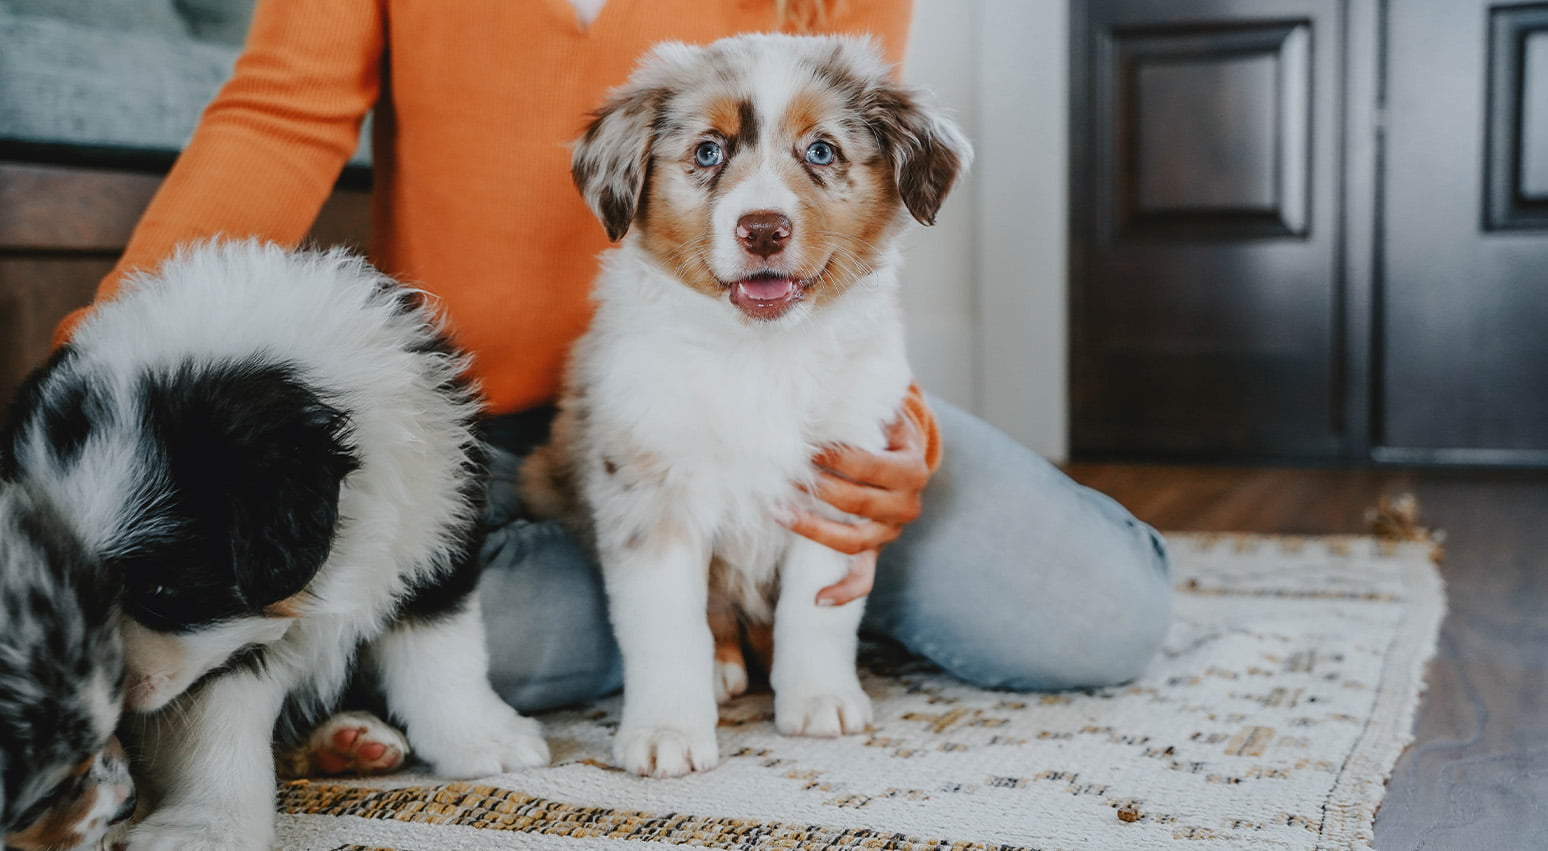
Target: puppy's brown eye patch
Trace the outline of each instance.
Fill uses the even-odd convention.
[[[750,142],[758,136],[758,122],[756,109],[750,100],[727,96],[710,101],[705,107],[703,114],[713,132],[727,141],[727,148],[733,151],[738,142]]]
[[[791,99],[781,119],[781,133],[790,138],[799,138],[810,135],[823,123],[824,119],[843,111],[830,96],[808,89],[797,92]]]

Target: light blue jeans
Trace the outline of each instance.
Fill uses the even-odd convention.
[[[1137,677],[1155,653],[1169,625],[1171,587],[1166,549],[1160,536],[1107,496],[1075,483],[1050,464],[989,425],[933,396],[929,401],[941,429],[944,458],[925,492],[923,515],[883,551],[863,624],[866,633],[892,639],[966,681],[986,688],[1049,690],[1110,685]],[[492,683],[501,696],[524,712],[597,698],[622,687],[621,659],[609,625],[600,569],[557,523],[527,519],[513,487],[522,440],[505,449],[493,433],[494,455],[481,593],[490,649]]]

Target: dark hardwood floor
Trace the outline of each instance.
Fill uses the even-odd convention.
[[[1382,496],[1413,492],[1421,504],[1422,522],[1444,532],[1446,554],[1440,569],[1447,586],[1448,610],[1416,724],[1416,741],[1398,763],[1376,822],[1376,849],[1548,849],[1548,555],[1548,472],[1503,472],[1283,469],[1076,463],[1065,468],[1076,480],[1108,493],[1158,529],[1314,534],[1364,532],[1366,510]]]

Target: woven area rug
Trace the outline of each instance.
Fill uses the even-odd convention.
[[[302,781],[280,787],[280,846],[289,849],[398,849],[553,848],[579,851],[655,843],[753,849],[881,848],[894,849],[1367,848],[1389,771],[1406,745],[1445,603],[1430,544],[1358,538],[1172,535],[1178,591],[1174,627],[1162,653],[1145,677],[1128,686],[1078,693],[1018,694],[973,689],[919,661],[874,646],[864,652],[865,686],[877,704],[872,734],[825,741],[784,738],[773,730],[769,695],[749,695],[722,709],[722,766],[706,774],[673,781],[640,780],[608,766],[609,740],[618,716],[618,699],[544,717],[555,750],[554,768],[452,784],[410,774],[364,782]]]

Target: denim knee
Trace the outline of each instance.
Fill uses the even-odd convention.
[[[555,523],[517,520],[491,530],[483,554],[485,564],[479,590],[484,616],[493,688],[509,703],[522,711],[535,711],[597,698],[621,687],[621,658],[609,624],[599,570],[576,540]]]
[[[1153,590],[1143,595],[1130,595],[1112,601],[1113,609],[1073,621],[1066,618],[1055,624],[1033,617],[997,624],[986,619],[932,620],[927,614],[918,618],[904,644],[963,680],[983,688],[1034,691],[1104,687],[1129,682],[1142,674],[1161,646],[1169,619],[1169,600],[1157,599]]]
[[[1130,681],[1142,673],[1158,651],[1169,627],[1172,595],[1169,560],[1163,538],[1145,525],[1133,520],[1129,535],[1076,559],[1070,551],[1026,553],[1027,566],[1019,573],[1000,569],[949,586],[931,582],[931,588],[909,587],[904,594],[887,588],[867,626],[889,636],[961,678],[980,687],[1017,690],[1054,690],[1110,686]],[[958,571],[943,565],[933,576],[968,575],[966,565]],[[1059,566],[1052,570],[1036,570],[1032,563],[1039,558]],[[1095,569],[1089,560],[1099,560],[1102,569]]]

